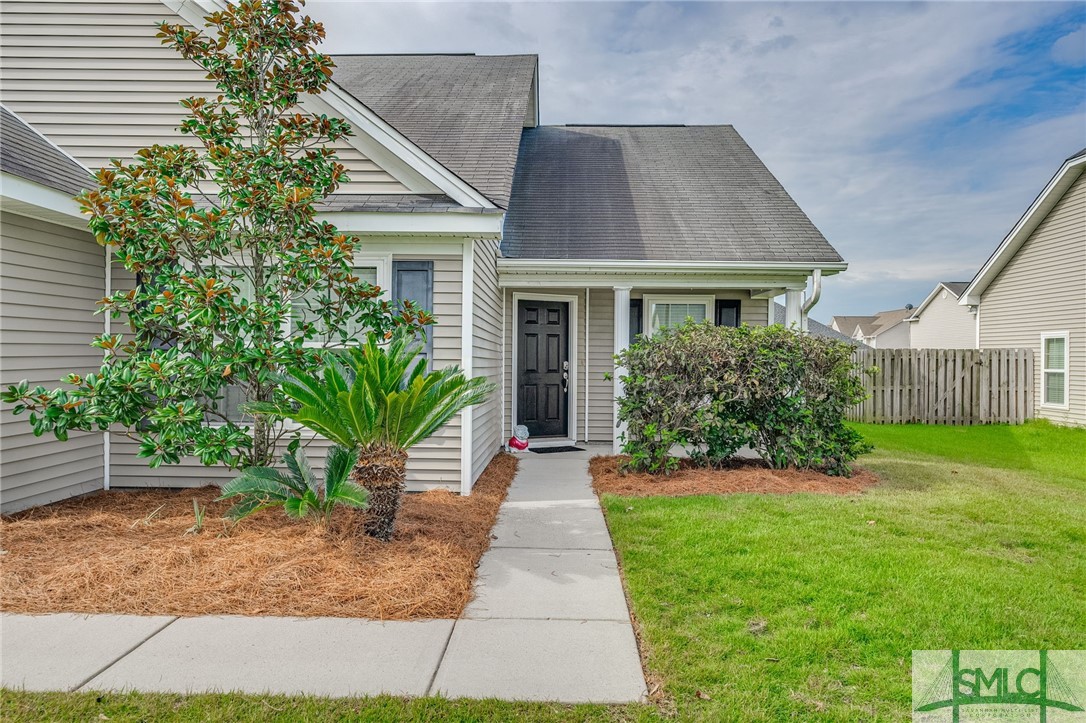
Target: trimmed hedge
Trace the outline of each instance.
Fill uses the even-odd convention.
[[[667,474],[679,465],[671,450],[677,445],[701,465],[721,467],[744,446],[751,447],[774,468],[796,467],[849,476],[849,463],[871,448],[860,435],[845,424],[845,410],[863,399],[862,371],[852,360],[852,347],[844,342],[797,333],[781,326],[732,328],[692,322],[641,338],[616,357],[616,366],[624,369],[625,394],[619,401],[619,419],[627,425],[623,448],[633,469]]]

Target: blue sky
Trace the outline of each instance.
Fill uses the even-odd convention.
[[[939,280],[969,280],[1065,158],[1086,146],[1086,4],[1056,2],[828,3],[414,2],[383,3],[315,1],[308,10],[327,25],[329,52],[430,52],[539,53],[543,123],[728,123],[735,126],[849,263],[850,271],[829,280],[814,317],[867,313],[920,302]]]

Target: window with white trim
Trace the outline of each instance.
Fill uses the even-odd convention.
[[[1042,368],[1042,404],[1052,406],[1066,407],[1068,403],[1068,377],[1067,373],[1068,355],[1068,335],[1065,331],[1057,334],[1042,334],[1041,340],[1042,344],[1041,364]]]
[[[351,271],[360,281],[381,287],[386,296],[390,285],[392,264],[391,257],[356,257]],[[251,416],[241,411],[240,406],[244,400],[244,391],[241,385],[233,384],[222,388],[223,395],[217,404],[219,411],[231,422],[251,422]],[[319,302],[320,295],[328,291],[316,287],[294,301],[291,317],[287,321],[287,334],[293,324],[309,315],[313,315],[310,305]],[[254,295],[252,284],[248,275],[241,274],[234,282],[243,298],[252,299]],[[318,333],[312,340],[306,342],[306,346],[322,347],[339,345],[329,343],[329,338]],[[353,322],[347,326],[349,335],[358,336],[365,332],[360,325]]]
[[[646,333],[651,335],[665,328],[681,325],[689,319],[698,322],[713,318],[715,307],[715,298],[711,296],[671,295],[644,295],[644,308]]]
[[[320,325],[320,319],[315,310],[319,308],[323,298],[330,294],[327,288],[318,286],[307,292],[293,302],[292,306],[291,323],[296,324],[310,320],[315,324]],[[378,265],[368,266],[355,265],[352,269],[352,275],[358,279],[358,283],[366,283],[373,286],[380,286],[378,279],[379,269]],[[313,346],[338,345],[331,342],[338,341],[338,333],[335,340],[328,334],[321,331],[318,326],[317,334],[306,345]],[[363,325],[356,320],[345,325],[349,339],[363,335],[366,331]]]

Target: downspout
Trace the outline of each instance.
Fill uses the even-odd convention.
[[[816,267],[813,271],[811,294],[801,307],[801,330],[805,332],[808,330],[808,315],[810,311],[818,302],[820,298],[822,287],[821,269]]]
[[[108,427],[103,433],[103,489],[108,491],[110,487],[110,468],[111,448],[110,431]],[[111,272],[111,247],[106,243],[104,247],[105,255],[104,282],[105,296],[110,297],[112,293]],[[107,309],[103,314],[104,320],[103,331],[106,336],[111,335],[111,314]]]

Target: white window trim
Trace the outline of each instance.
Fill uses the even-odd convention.
[[[382,290],[379,298],[387,300],[391,299],[392,271],[393,254],[386,255],[356,256],[352,259],[351,265],[352,269],[374,267],[376,268],[376,285]],[[302,343],[304,347],[313,348],[325,348],[332,349],[343,347],[338,344],[328,344],[314,340]],[[293,323],[291,319],[288,323]]]
[[[1069,332],[1065,331],[1058,332],[1046,332],[1041,334],[1040,358],[1039,362],[1040,370],[1040,406],[1044,408],[1066,410],[1070,409],[1069,387],[1070,345]],[[1046,341],[1050,339],[1062,339],[1064,343],[1064,365],[1062,369],[1050,368],[1046,367]],[[1047,390],[1046,373],[1062,373],[1064,383],[1063,403],[1052,403],[1045,400]]]
[[[715,323],[715,295],[682,295],[670,294],[666,295],[646,294],[643,298],[643,332],[651,335],[660,330],[652,328],[653,307],[658,304],[704,304],[706,311],[705,320]]]
[[[377,268],[376,284],[382,291],[380,298],[388,300],[391,296],[393,253],[381,255],[354,256],[351,263],[352,268],[373,266]],[[330,349],[341,348],[340,345],[326,345],[322,342],[311,341],[303,343],[303,346],[313,348],[326,348]],[[287,430],[302,429],[302,425],[288,421],[282,422]],[[207,423],[212,427],[226,426],[227,422],[214,420]],[[244,420],[234,420],[233,424],[246,424],[251,422]],[[289,316],[286,322],[288,334],[292,321]],[[222,265],[226,268],[234,268],[242,264]]]

